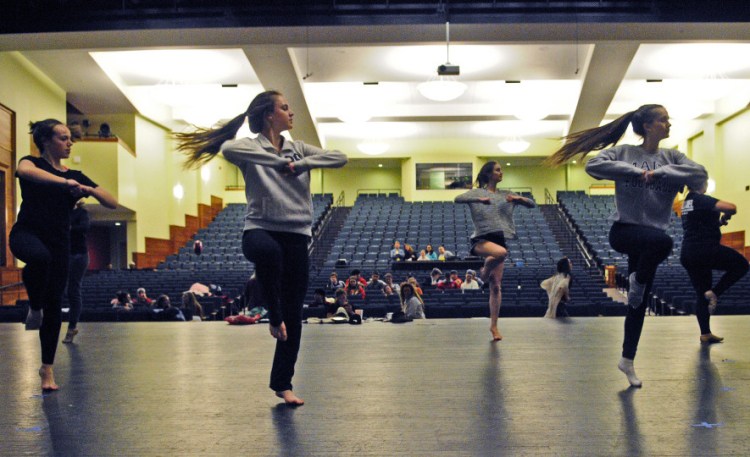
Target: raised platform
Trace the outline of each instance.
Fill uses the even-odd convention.
[[[373,321],[362,325],[306,325],[294,388],[307,405],[293,410],[283,406],[267,387],[274,342],[265,325],[238,327],[217,323],[83,323],[75,344],[59,346],[55,373],[62,389],[54,394],[39,397],[39,345],[37,332],[25,332],[21,324],[0,324],[2,395],[0,399],[0,455],[143,456],[227,455],[232,456],[465,456],[526,456],[745,455],[750,447],[750,316],[719,316],[712,319],[714,332],[726,337],[726,343],[701,347],[695,317],[647,317],[636,367],[645,387],[633,390],[617,367],[622,335],[623,318],[585,318],[557,321],[538,318],[500,319],[504,341],[490,343],[487,319],[431,320],[398,325]]]

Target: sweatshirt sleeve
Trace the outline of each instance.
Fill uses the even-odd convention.
[[[670,164],[660,167],[654,171],[654,176],[672,183],[679,185],[687,185],[691,187],[699,187],[702,183],[708,179],[708,174],[703,166],[689,159],[682,153],[678,151],[670,150],[669,154],[673,156]]]
[[[268,152],[258,146],[251,139],[243,138],[244,139],[226,141],[221,147],[220,151],[228,161],[235,164],[244,163],[251,163],[257,165],[280,169],[289,163],[289,159]]]
[[[589,175],[599,180],[606,179],[611,180],[615,180],[642,175],[644,171],[629,163],[618,159],[616,149],[612,148],[603,150],[596,156],[587,162],[585,169]]]
[[[473,189],[466,192],[455,197],[454,202],[457,203],[467,204],[472,203],[478,203],[479,201],[480,195],[478,191],[480,189]]]
[[[344,166],[348,161],[347,155],[337,150],[326,150],[313,146],[304,143],[300,141],[295,143],[296,149],[302,152],[303,158],[293,164],[296,172],[301,172],[316,168],[339,168]]]

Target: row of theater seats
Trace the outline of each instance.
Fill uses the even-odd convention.
[[[611,249],[608,238],[611,222],[606,219],[615,212],[614,196],[589,196],[582,191],[568,192],[557,193],[558,204],[570,220],[601,268],[607,265],[614,265],[622,276],[627,276],[627,257]],[[657,312],[695,313],[696,296],[693,290],[687,273],[680,264],[679,258],[683,235],[681,222],[677,215],[673,214],[670,227],[667,232],[674,241],[674,249],[665,262],[660,265],[655,278],[652,293],[652,302]],[[750,294],[750,276],[746,276],[721,297],[717,314],[750,314],[750,303],[747,299]],[[714,284],[721,273],[714,272]]]
[[[243,271],[248,271],[248,262],[242,252],[242,247],[241,243],[246,206],[242,204],[228,204],[216,217],[208,227],[200,229],[192,239],[175,254],[168,256],[166,260],[156,268],[163,270],[186,270],[219,269]],[[333,202],[333,194],[314,194],[312,198],[313,202],[313,219],[317,225],[330,209]],[[193,246],[195,240],[201,241],[204,250],[199,254],[195,254]]]
[[[468,205],[460,205],[449,202],[405,202],[402,197],[394,195],[385,197],[359,196],[353,208],[343,226],[323,267],[327,269],[333,268],[340,259],[344,259],[354,267],[370,270],[388,268],[390,261],[390,250],[395,240],[412,246],[417,254],[429,244],[436,252],[441,245],[460,258],[469,256],[471,234],[474,229],[471,219]],[[563,255],[539,208],[530,209],[517,208],[515,215],[518,239],[509,241],[513,263],[521,263],[537,266],[555,262]],[[531,198],[530,193],[523,196]]]

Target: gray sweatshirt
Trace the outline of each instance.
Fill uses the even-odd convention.
[[[597,179],[607,179],[615,181],[615,193],[616,209],[610,220],[617,222],[639,225],[665,230],[669,227],[673,201],[676,195],[686,185],[697,186],[709,177],[704,167],[692,161],[677,150],[660,148],[654,153],[649,153],[640,146],[630,145],[619,145],[608,149],[603,150],[586,164],[586,173]],[[643,171],[654,171],[654,180],[647,184],[642,180]]]
[[[518,204],[532,208],[536,206],[535,202],[529,199],[525,199],[525,204],[520,202],[507,202],[506,198],[511,192],[503,190],[498,190],[494,193],[484,188],[475,188],[456,197],[454,201],[457,203],[469,204],[472,220],[475,230],[471,238],[495,232],[502,231],[506,239],[516,239],[516,231],[513,216],[513,211]],[[483,203],[478,199],[490,197],[490,204]]]
[[[260,134],[255,138],[244,138],[227,141],[221,146],[221,152],[227,160],[237,166],[243,174],[247,201],[244,230],[257,228],[266,230],[297,233],[311,236],[311,228],[313,211],[310,190],[310,168],[339,168],[346,164],[348,159],[342,152],[325,150],[297,141],[283,140],[281,152],[277,151],[266,137]],[[294,163],[295,175],[287,175],[282,172],[291,159]]]

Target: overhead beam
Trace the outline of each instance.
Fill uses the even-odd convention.
[[[603,43],[596,43],[584,69],[583,83],[577,106],[570,125],[569,132],[575,132],[599,126],[604,116],[624,78],[639,46],[639,42],[605,42]]]
[[[277,90],[283,93],[294,113],[294,128],[291,134],[295,139],[304,141],[306,143],[320,147],[321,144],[314,121],[311,115],[290,53],[287,47],[281,46],[269,45],[265,46],[255,46],[242,48],[265,90]]]

